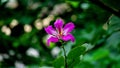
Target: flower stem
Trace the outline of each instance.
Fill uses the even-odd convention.
[[[65,68],[69,68],[67,66],[67,59],[66,52],[64,46],[62,46],[64,52],[65,62]]]

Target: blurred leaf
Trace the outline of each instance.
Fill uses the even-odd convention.
[[[0,27],[4,25],[4,21],[2,20],[0,20]]]
[[[120,68],[120,61],[119,63],[113,64],[112,68]]]
[[[59,57],[55,60],[53,64],[55,68],[60,68],[64,67],[64,58],[65,57],[61,56]]]
[[[103,2],[111,7],[116,9],[120,9],[120,3],[119,5],[120,1],[120,0],[102,0]]]
[[[116,16],[111,16],[109,23],[109,31],[113,31],[111,32],[116,31],[120,30],[120,18]]]
[[[33,23],[31,22],[35,19],[34,18],[30,16],[25,15],[18,19],[20,22],[20,23],[24,24],[28,24]]]
[[[76,29],[75,31],[75,35],[74,35],[76,39],[76,44],[79,45],[80,45],[86,42],[91,42],[91,44],[96,44],[100,37],[103,32],[101,29],[101,28],[94,26],[96,25],[90,24],[88,25],[90,26],[86,25],[86,29],[80,30],[81,29]],[[97,28],[97,29],[96,30],[96,28]],[[102,32],[101,33],[101,31],[102,31]],[[99,34],[98,35],[98,33],[99,33]]]
[[[77,8],[79,5],[79,1],[66,1],[69,3],[75,8]]]
[[[119,48],[116,46],[120,44],[120,30],[119,32],[120,28],[120,18],[116,16],[112,15],[114,16],[111,16],[108,27],[110,28],[108,28],[110,33],[112,34],[108,37],[106,44],[107,42],[107,45],[111,46],[111,44],[113,48]],[[113,42],[114,42],[114,43],[113,44]]]
[[[7,3],[9,1],[7,0],[0,0],[0,6]]]
[[[17,48],[18,46],[19,48],[20,44],[18,40],[17,40],[13,42],[13,47]]]
[[[80,63],[73,67],[76,68],[95,68],[92,64],[92,63],[87,62],[84,62]]]
[[[106,44],[107,42],[107,45],[111,46],[112,44],[112,47],[117,48],[118,48],[117,45],[120,45],[120,31],[118,32],[113,33],[109,38],[108,37]]]
[[[109,51],[110,50],[101,48],[97,50],[93,53],[93,57],[92,55],[93,60],[97,60],[107,57],[109,55]]]
[[[84,53],[86,48],[82,46],[79,46],[74,48],[68,53],[68,57],[66,58],[71,59],[76,58],[80,56],[80,55]]]
[[[86,49],[86,51],[92,49],[94,46],[90,44],[86,43],[85,43],[81,46],[84,46]]]

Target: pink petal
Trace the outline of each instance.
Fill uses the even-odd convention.
[[[73,35],[71,34],[67,34],[67,35],[62,37],[62,40],[66,41],[70,41],[69,40],[73,42],[75,41],[75,39]]]
[[[59,41],[60,40],[56,37],[50,36],[52,37],[49,37],[47,41],[47,45],[49,46],[51,42],[55,43]]]
[[[58,31],[61,31],[62,28],[64,23],[62,19],[57,19],[54,24],[54,25]]]
[[[53,35],[57,34],[57,33],[53,27],[51,26],[49,26],[45,28],[45,31],[49,34]]]
[[[64,29],[64,33],[65,35],[72,31],[75,27],[75,25],[71,22],[69,23],[67,23],[64,28],[63,31]]]

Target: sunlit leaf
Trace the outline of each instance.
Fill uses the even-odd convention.
[[[79,6],[79,1],[67,1],[67,3],[69,3],[75,8]]]

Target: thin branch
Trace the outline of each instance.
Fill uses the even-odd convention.
[[[65,60],[65,68],[69,68],[67,66],[67,59],[66,52],[64,46],[62,46],[64,52]]]
[[[99,0],[88,0],[95,4],[104,9],[105,10],[106,10],[119,17],[120,17],[120,11],[116,9],[112,8],[106,4]]]

